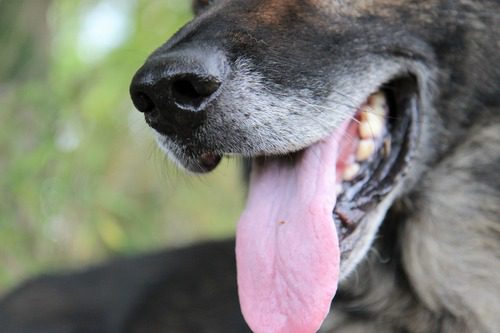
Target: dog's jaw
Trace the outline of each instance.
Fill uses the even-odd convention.
[[[341,257],[340,272],[340,281],[346,279],[353,272],[357,266],[366,256],[376,238],[377,232],[394,200],[398,196],[401,191],[401,184],[392,191],[389,195],[364,217],[359,226],[353,233],[353,234],[343,241],[342,246],[352,249],[348,256]],[[354,244],[349,244],[347,243],[356,243]]]

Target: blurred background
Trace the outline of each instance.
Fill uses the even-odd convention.
[[[174,168],[157,148],[141,114],[134,110],[128,95],[128,86],[132,76],[150,52],[167,40],[174,32],[190,19],[190,0],[0,0],[0,294],[27,277],[43,272],[82,267],[118,255],[134,254],[171,246],[177,246],[198,240],[225,237],[234,234],[235,224],[242,207],[243,193],[239,187],[240,176],[238,161],[226,160],[209,176],[189,176]]]

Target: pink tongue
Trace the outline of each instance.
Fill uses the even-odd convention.
[[[257,333],[298,333],[317,332],[328,312],[337,288],[339,271],[339,246],[332,215],[336,200],[336,163],[338,155],[338,143],[345,128],[345,125],[326,139],[306,149],[294,164],[278,159],[271,159],[261,164],[255,164],[251,177],[247,206],[238,223],[236,247],[239,296],[243,314],[251,329]]]

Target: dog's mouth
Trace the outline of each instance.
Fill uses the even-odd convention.
[[[236,249],[240,300],[244,316],[254,331],[293,332],[312,332],[317,330],[327,315],[340,278],[348,273],[366,252],[389,205],[390,196],[401,182],[414,148],[417,130],[417,95],[416,80],[411,77],[393,79],[367,98],[352,118],[344,122],[328,137],[298,152],[279,157],[259,157],[254,159],[247,205],[238,224]]]
[[[404,175],[415,144],[417,131],[417,92],[415,79],[411,77],[392,80],[380,90],[369,97],[365,104],[361,106],[356,115],[354,120],[350,122],[345,139],[348,144],[344,144],[344,154],[340,155],[337,164],[338,175],[336,204],[333,213],[333,219],[336,226],[341,247],[342,260],[346,260],[361,234],[357,229],[370,211],[374,210],[383,200],[397,186]]]
[[[328,313],[340,279],[346,276],[367,253],[385,214],[401,185],[410,159],[417,143],[418,119],[418,91],[416,77],[408,75],[392,79],[368,96],[362,104],[327,137],[299,151],[292,151],[285,155],[254,156],[246,207],[238,223],[236,241],[238,288],[242,311],[249,326],[256,332],[317,332]],[[195,172],[206,172],[215,168],[223,156],[214,152],[191,149],[190,157],[180,161],[187,168]],[[165,137],[159,136],[160,144]]]

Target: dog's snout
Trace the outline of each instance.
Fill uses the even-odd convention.
[[[202,124],[206,116],[208,106],[216,97],[224,79],[226,68],[224,57],[216,52],[205,54],[198,50],[183,50],[166,53],[149,59],[143,67],[137,72],[132,81],[130,91],[133,103],[138,110],[146,114],[146,117],[150,119],[150,125],[159,129],[166,127],[185,134],[189,130]]]

